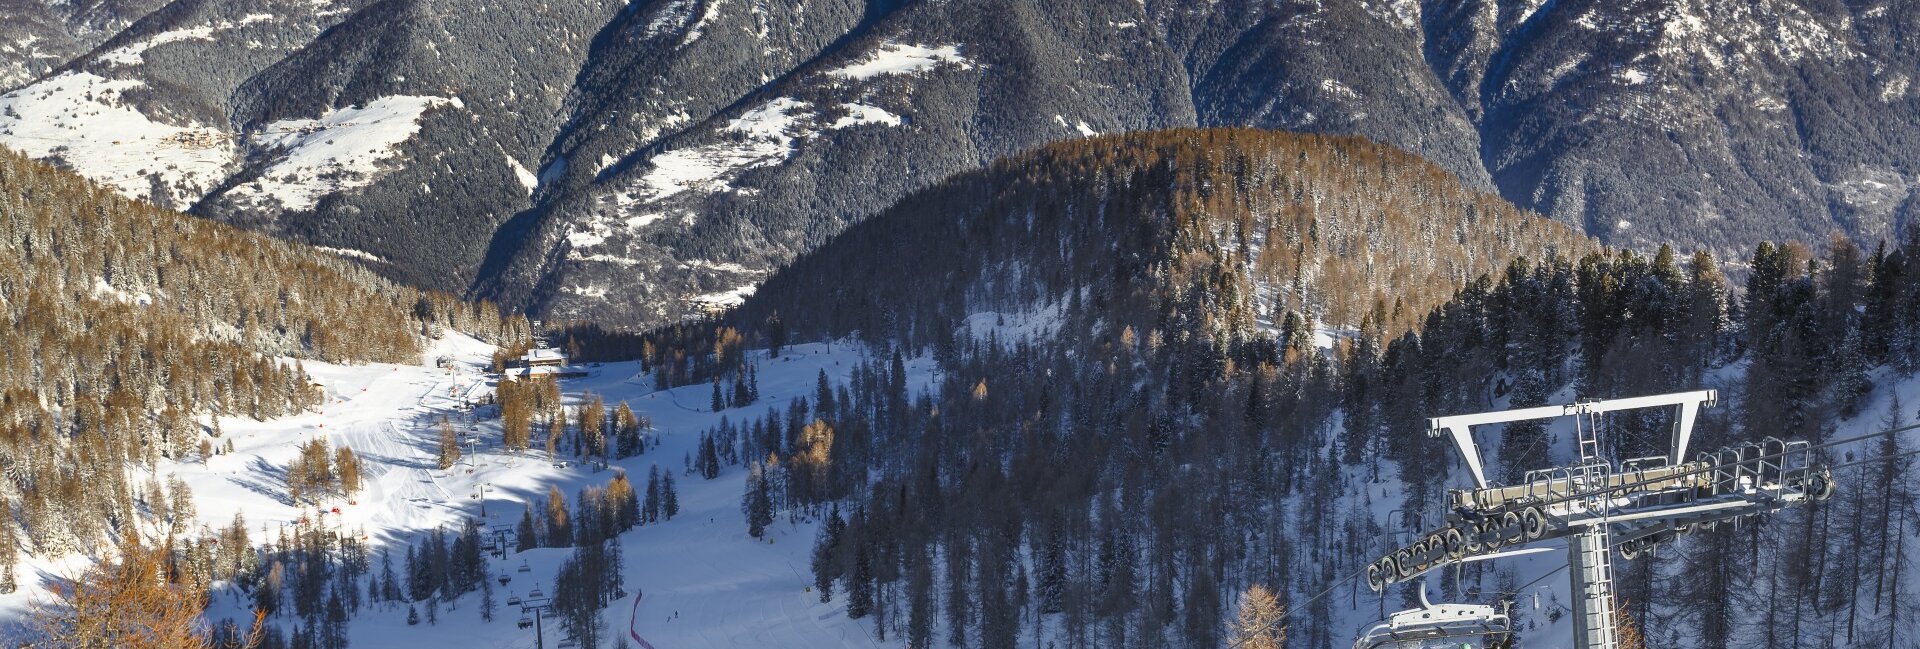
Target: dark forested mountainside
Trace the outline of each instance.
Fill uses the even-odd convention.
[[[1907,88],[1915,53],[1892,34],[1920,16],[1901,8],[1766,2],[1737,11],[1712,11],[1707,3],[1490,0],[1459,2],[1035,2],[984,0],[978,2],[871,4],[867,20],[815,59],[776,75],[703,118],[704,100],[583,84],[567,134],[549,154],[559,180],[543,187],[535,209],[499,237],[479,287],[488,294],[558,317],[596,317],[622,323],[670,321],[730,301],[787,259],[922,186],[1043,142],[1098,133],[1184,125],[1247,126],[1366,136],[1427,157],[1466,180],[1613,243],[1647,248],[1669,240],[1740,255],[1760,238],[1820,239],[1836,228],[1867,240],[1892,236],[1914,186],[1900,152],[1911,149],[1916,115]],[[759,36],[747,7],[715,2],[684,40],[734,42],[750,50]],[[600,51],[663,51],[678,42],[656,32],[622,31]]]
[[[1227,609],[1244,589],[1272,587],[1289,610],[1286,647],[1348,647],[1357,624],[1414,602],[1412,586],[1399,586],[1377,605],[1356,576],[1392,542],[1383,509],[1444,510],[1446,442],[1425,436],[1427,416],[1544,404],[1556,393],[1616,397],[1717,386],[1727,403],[1708,412],[1695,434],[1701,449],[1777,436],[1821,440],[1844,418],[1879,431],[1914,421],[1896,396],[1881,411],[1861,412],[1879,384],[1891,388],[1920,368],[1920,227],[1896,247],[1867,252],[1840,238],[1818,253],[1798,244],[1762,244],[1745,261],[1755,269],[1737,300],[1712,255],[1616,251],[1516,259],[1469,282],[1401,334],[1366,325],[1322,348],[1296,330],[1243,327],[1235,340],[1213,326],[1254,310],[1254,293],[1207,289],[1165,311],[1157,330],[1139,331],[1125,301],[1091,299],[1058,319],[1063,332],[1044,344],[958,329],[944,341],[906,323],[935,322],[950,301],[843,302],[751,328],[740,335],[776,344],[844,331],[842,323],[883,323],[875,352],[844,385],[822,378],[815,393],[706,430],[696,466],[748,465],[741,506],[749,534],[782,514],[824,519],[812,562],[817,592],[910,646],[1010,646],[1028,641],[1065,647],[1219,647],[1227,643]],[[1915,548],[1895,541],[1920,532],[1914,464],[1908,458],[1844,471],[1845,493],[1832,501],[1684,537],[1666,551],[1618,564],[1621,594],[1652,647],[1904,646]],[[1567,457],[1542,427],[1510,426],[1490,448],[1497,481]],[[1517,587],[1516,573],[1478,562],[1434,577],[1438,590],[1493,603]],[[910,274],[947,279],[944,296],[994,296],[1004,275],[949,268],[947,258],[923,249]],[[1663,418],[1616,416],[1606,422],[1608,438],[1621,458],[1655,453],[1668,434]],[[808,258],[768,281],[828,303],[844,269]],[[903,359],[924,354],[938,357],[942,371],[929,393],[909,391]],[[1522,628],[1549,625],[1558,611],[1515,605]],[[1889,437],[1845,456],[1901,456],[1904,443]],[[1047,241],[1025,252],[1028,266],[1045,269],[1061,251]],[[851,231],[848,240],[877,246],[857,233],[903,217],[893,213]],[[769,290],[748,299],[746,310],[787,302]],[[715,380],[715,410],[743,405],[722,400],[725,375]],[[695,357],[719,346],[676,350]],[[837,241],[815,256],[834,259]]]
[[[339,249],[413,284],[476,292],[553,317],[598,317],[622,326],[659,325],[730,303],[777,267],[913,191],[1043,143],[1098,133],[1186,126],[1249,126],[1368,137],[1432,159],[1467,182],[1613,243],[1644,250],[1667,240],[1741,255],[1760,239],[1818,240],[1837,229],[1863,241],[1889,238],[1911,209],[1916,122],[1914,29],[1920,13],[1899,3],[1768,0],[1726,10],[1700,0],[1500,0],[1331,2],[1129,0],[809,1],[661,0],[512,6],[454,0],[69,3],[16,0],[27,19],[0,26],[0,62],[47,73],[0,99],[0,141],[144,198]],[[29,32],[115,28],[130,25],[83,52]]]
[[[15,538],[26,539],[28,551],[48,558],[121,537],[139,519],[128,467],[151,466],[163,457],[177,460],[220,453],[220,430],[202,425],[208,413],[259,419],[287,414],[318,404],[320,398],[297,360],[419,362],[428,340],[456,331],[498,341],[522,341],[529,335],[523,318],[503,318],[494,306],[398,286],[355,263],[309,248],[129,200],[44,163],[0,150],[0,335],[0,463],[8,467],[0,496],[0,564],[10,585]]]
[[[619,324],[670,322],[728,302],[775,267],[921,187],[1043,143],[1104,131],[1145,130],[1194,125],[1192,102],[1179,58],[1151,33],[1139,3],[1132,0],[1044,3],[1027,0],[867,3],[865,20],[828,12],[833,3],[795,3],[809,18],[797,30],[829,30],[835,46],[760,79],[751,78],[718,106],[670,86],[657,93],[637,93],[623,86],[583,86],[574,99],[571,132],[552,153],[556,182],[543,186],[536,210],[522,217],[527,230],[503,231],[480,287],[486,294],[557,317],[592,317]],[[684,32],[620,31],[589,64],[587,80],[607,77],[600,65],[625,62],[616,52],[729,47],[753,52],[769,40],[755,6],[701,1],[699,27]],[[648,25],[678,24],[658,17]]]
[[[1245,129],[1190,129],[1090,138],[1055,144],[940,182],[850,230],[771,277],[729,320],[742,331],[780,320],[791,335],[811,339],[859,334],[874,342],[896,341],[911,346],[947,344],[956,328],[1020,332],[1035,342],[1052,337],[1107,336],[1131,326],[1139,336],[1158,339],[1180,318],[1214,319],[1207,337],[1225,343],[1280,329],[1311,337],[1316,322],[1342,331],[1365,326],[1389,337],[1417,326],[1426,313],[1476,277],[1497,271],[1514,257],[1576,256],[1598,246],[1575,230],[1519,210],[1495,196],[1464,186],[1455,176],[1416,156],[1357,137],[1330,137]],[[1103,321],[1100,331],[1074,328],[1091,320]]]
[[[7,18],[0,22],[0,89],[9,89],[31,82],[113,36],[133,22],[163,4],[167,0],[89,0],[67,1],[31,0],[0,0],[0,15]]]
[[[502,5],[488,0],[388,0],[344,16],[340,23],[234,89],[231,121],[255,137],[246,168],[196,205],[194,212],[240,224],[257,225],[298,240],[370,252],[383,272],[416,285],[457,292],[467,289],[496,230],[515,213],[529,207],[544,153],[560,126],[562,102],[601,28],[624,4],[610,0]],[[333,144],[368,137],[388,140],[387,158],[371,165],[355,161],[368,155],[349,149],[335,168],[310,159],[336,153]],[[304,120],[320,119],[321,135],[290,140],[275,133],[310,128]],[[384,111],[391,110],[418,124],[393,139],[395,119]],[[335,174],[359,180],[335,183]]]
[[[495,227],[528,206],[542,152],[556,133],[560,103],[596,34],[618,7],[613,2],[573,2],[504,7],[496,3],[435,0],[244,0],[178,0],[166,3],[34,83],[0,97],[0,144],[63,164],[126,195],[305,242],[341,249],[388,275],[418,286],[454,291],[466,290]]]

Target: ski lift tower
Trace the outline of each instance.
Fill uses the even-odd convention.
[[[1715,405],[1716,391],[1705,390],[1653,396],[1600,400],[1429,419],[1430,436],[1452,438],[1475,482],[1474,488],[1450,490],[1448,524],[1377,560],[1367,570],[1368,585],[1375,591],[1449,564],[1513,556],[1520,546],[1561,538],[1567,539],[1576,649],[1615,649],[1618,643],[1614,607],[1612,553],[1617,550],[1627,559],[1691,530],[1830,497],[1834,489],[1829,468],[1817,463],[1809,442],[1772,439],[1700,454],[1693,461],[1684,461],[1700,408]],[[1494,485],[1487,479],[1472,432],[1474,426],[1556,418],[1574,417],[1579,457],[1573,465],[1529,471],[1517,486]],[[1610,461],[1599,428],[1601,414],[1650,408],[1676,408],[1667,456]]]

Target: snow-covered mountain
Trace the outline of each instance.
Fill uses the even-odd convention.
[[[1615,244],[1699,243],[1728,256],[1761,239],[1821,239],[1835,229],[1872,241],[1908,217],[1919,114],[1911,87],[1920,51],[1900,35],[1920,24],[1920,12],[1897,3],[1768,0],[1730,9],[1695,0],[1252,1],[1174,2],[660,0],[503,6],[447,0],[120,3],[102,6],[24,1],[0,57],[21,86],[0,102],[0,144],[57,159],[124,192],[377,259],[383,271],[426,286],[467,289],[554,316],[600,316],[631,325],[670,321],[732,299],[774,268],[919,187],[1036,145],[1098,133],[1180,126],[1252,126],[1367,136],[1429,158],[1470,182]]]
[[[9,89],[32,81],[91,49],[164,4],[167,0],[7,0],[0,5],[0,50],[0,88]]]
[[[173,543],[168,590],[208,589],[212,619],[269,611],[269,647],[523,646],[534,632],[603,648],[609,635],[649,646],[1231,646],[1235,604],[1259,585],[1289,601],[1289,646],[1330,649],[1412,597],[1406,587],[1376,599],[1359,579],[1411,512],[1447,512],[1445,488],[1464,484],[1423,424],[1432,415],[1711,386],[1727,396],[1699,425],[1700,448],[1780,436],[1828,439],[1901,425],[1920,396],[1920,229],[1890,252],[1761,246],[1738,309],[1712,257],[1600,249],[1569,226],[1538,218],[1412,154],[1360,138],[1234,128],[1074,137],[946,178],[843,230],[756,285],[701,295],[701,303],[741,302],[722,321],[637,334],[563,324],[549,342],[580,353],[551,394],[489,368],[528,345],[527,320],[397,286],[339,258],[121,199],[42,164],[0,155],[0,306],[12,310],[1,368],[0,441],[12,466],[0,517],[0,617],[19,613],[85,567],[109,532]],[[1912,465],[1850,470],[1833,502],[1692,534],[1621,565],[1620,590],[1655,646],[1714,648],[1758,643],[1880,647],[1902,638],[1916,548],[1884,542],[1911,535]],[[651,156],[636,190],[659,205],[769,167],[825,130],[905,126],[905,109],[873,99],[830,105],[831,95],[780,96],[735,112],[725,137]],[[261,131],[289,167],[390,159],[361,143],[408,141],[421,118],[473,109],[470,98],[391,94]],[[1434,591],[1451,600],[1512,604],[1526,646],[1566,647],[1565,583],[1549,553],[1438,575]],[[965,48],[897,42],[823,70],[850,83],[980,70]],[[1565,425],[1485,432],[1498,471],[1574,461]],[[677,511],[615,529],[641,474],[678,475]],[[1604,425],[1624,457],[1669,433],[1663,420],[1617,416]],[[278,201],[329,200],[284,177],[257,177],[223,194]],[[513,606],[538,588],[555,599],[540,631],[521,626]],[[1858,443],[1824,460],[1899,453]],[[608,442],[624,411],[640,444]],[[480,558],[481,531],[502,543],[492,564]],[[448,549],[444,525],[474,530]],[[578,562],[615,556],[584,579]]]
[[[419,285],[463,291],[494,228],[527,205],[541,151],[555,132],[555,113],[595,31],[615,10],[613,3],[564,3],[507,8],[494,3],[315,1],[228,2],[197,0],[169,3],[63,67],[0,97],[0,144],[60,163],[130,196],[350,252],[397,278]]]

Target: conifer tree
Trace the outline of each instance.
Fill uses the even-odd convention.
[[[382,570],[379,581],[381,586],[380,597],[383,601],[395,601],[400,599],[400,593],[398,579],[392,563],[390,550],[382,548]]]
[[[873,561],[870,545],[864,537],[855,540],[852,571],[848,581],[848,618],[859,619],[873,611],[875,603],[873,577]]]
[[[835,411],[834,393],[825,370],[820,369],[816,381],[816,393],[813,407],[818,416],[825,418],[832,418]]]
[[[13,529],[11,505],[4,497],[0,497],[0,594],[10,594],[17,590],[15,567],[18,560],[18,543]]]
[[[1263,586],[1255,584],[1243,593],[1235,617],[1230,624],[1230,645],[1247,649],[1284,649],[1286,642],[1286,627],[1280,624],[1284,614],[1284,610],[1277,596]]]
[[[325,609],[324,625],[321,632],[322,640],[321,645],[327,649],[344,649],[348,646],[347,623],[347,610],[340,591],[336,590],[329,595]]]
[[[496,605],[493,589],[492,580],[483,578],[480,582],[481,593],[480,608],[481,617],[483,622],[491,622],[494,616]]]
[[[516,551],[520,552],[539,547],[538,536],[538,527],[534,520],[534,509],[530,502],[526,508],[516,530]]]
[[[661,509],[661,486],[660,473],[656,464],[650,467],[642,508],[644,523],[655,523],[660,519]]]
[[[840,540],[840,532],[845,523],[834,524],[841,519],[838,508],[835,504],[826,523],[821,526],[813,548],[810,565],[813,573],[814,586],[819,593],[820,602],[826,603],[831,600],[834,582],[837,577],[835,560]]]
[[[32,610],[26,623],[38,646],[65,647],[127,647],[212,648],[210,635],[200,618],[205,591],[193,583],[171,580],[167,569],[172,553],[169,547],[143,544],[135,535],[129,535],[120,542],[117,559],[92,566],[76,579],[53,584],[54,603]]]
[[[935,609],[933,591],[933,577],[928,558],[923,555],[914,558],[908,571],[907,586],[907,606],[908,610],[907,645],[914,647],[930,647],[932,642]]]
[[[631,408],[625,401],[621,401],[616,408],[613,420],[616,431],[617,442],[616,446],[618,457],[630,457],[643,451],[640,434],[640,422]]]
[[[773,522],[773,510],[769,485],[761,465],[755,462],[749,469],[746,479],[746,486],[742,504],[742,511],[746,518],[750,536],[760,538],[764,535],[766,527]]]
[[[532,420],[531,395],[525,381],[503,380],[499,382],[498,395],[503,431],[503,444],[508,450],[519,451],[528,449]]]
[[[734,407],[744,407],[752,404],[753,398],[746,380],[746,370],[735,370],[734,375],[734,382],[731,390],[733,397],[731,404]]]
[[[361,468],[357,457],[350,447],[342,446],[336,450],[335,464],[338,473],[340,485],[343,495],[350,499],[355,498],[362,487]]]
[[[444,470],[448,469],[458,462],[461,456],[461,451],[454,427],[447,415],[442,415],[438,425],[438,468]]]
[[[671,472],[662,472],[662,506],[664,517],[669,520],[678,515],[680,508],[675,481]]]
[[[546,517],[548,528],[546,534],[548,547],[564,547],[570,544],[573,536],[565,498],[557,486],[552,486],[549,491]]]
[[[718,454],[711,434],[703,434],[699,443],[697,468],[704,478],[710,480],[717,478],[719,474],[719,467]]]
[[[431,592],[434,581],[430,572],[430,562],[422,558],[419,551],[410,543],[403,567],[406,575],[406,585],[408,601],[418,601],[427,597]]]

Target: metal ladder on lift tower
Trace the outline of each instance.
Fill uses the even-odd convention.
[[[1603,493],[1587,499],[1587,506],[1602,511],[1602,520],[1569,540],[1570,562],[1574,569],[1573,581],[1576,645],[1579,649],[1617,649],[1617,643],[1612,576],[1610,532],[1604,514],[1610,507],[1611,494]],[[1580,480],[1588,486],[1609,484],[1608,465],[1603,457],[1598,429],[1598,413],[1588,412],[1574,418],[1581,463]]]

